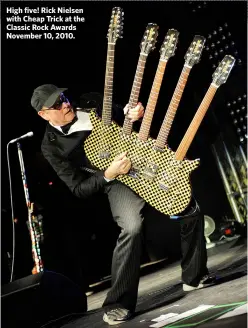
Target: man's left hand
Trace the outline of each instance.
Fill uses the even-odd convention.
[[[136,107],[128,109],[128,103],[124,108],[124,114],[127,115],[131,122],[132,123],[138,120],[144,116],[144,108],[142,104],[140,103],[138,103]]]

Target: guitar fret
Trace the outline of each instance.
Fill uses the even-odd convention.
[[[145,113],[142,122],[140,130],[138,135],[138,139],[141,140],[146,141],[148,138],[149,133],[152,120],[159,93],[167,62],[167,60],[165,61],[161,61],[160,59],[157,69],[155,77],[153,83],[151,91],[149,97]]]
[[[147,55],[140,54],[136,71],[129,100],[128,104],[129,108],[134,108],[137,104],[141,86],[141,84],[143,77],[145,65],[147,59]],[[123,126],[123,130],[124,134],[129,135],[131,134],[132,130],[133,123],[131,123],[129,118],[126,115]]]
[[[151,99],[155,98],[156,100],[159,93],[159,89],[157,93],[154,92],[150,95]],[[147,106],[148,108],[148,105]]]
[[[107,56],[106,63],[105,82],[104,89],[103,110],[102,111],[102,121],[104,125],[108,125],[111,123],[112,111],[112,98],[113,84],[114,64],[114,58],[115,44],[108,44]]]
[[[167,111],[165,116],[157,138],[155,144],[155,146],[160,148],[164,148],[167,142],[168,137],[175,115],[178,107],[189,75],[191,68],[187,67],[184,66],[180,76],[174,92]]]
[[[136,87],[135,85],[134,90],[135,88],[134,93],[135,94],[137,92],[139,92],[140,88],[140,84],[139,86]],[[137,88],[137,91],[136,90]]]
[[[189,148],[198,129],[208,109],[217,90],[216,86],[211,85],[210,86],[201,103],[193,119],[182,140],[175,154],[175,158],[178,160],[183,160],[187,152],[188,148]]]

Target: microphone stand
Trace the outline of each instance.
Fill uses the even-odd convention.
[[[33,274],[40,272],[44,270],[43,265],[41,258],[41,254],[39,245],[43,238],[42,224],[41,219],[37,216],[35,215],[34,210],[34,203],[30,202],[28,187],[27,182],[25,171],[24,162],[22,153],[21,146],[19,142],[17,142],[18,155],[20,164],[22,181],[23,181],[23,185],[26,202],[26,203],[28,210],[28,227],[30,234],[32,246],[32,254],[34,262],[34,267],[32,271],[32,275]]]

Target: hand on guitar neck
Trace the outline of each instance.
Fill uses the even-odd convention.
[[[142,103],[139,102],[136,106],[137,107],[131,108],[129,110],[129,105],[127,104],[124,108],[123,110],[125,115],[129,118],[131,123],[132,123],[138,120],[144,116],[144,108],[142,104]]]
[[[112,180],[116,178],[117,176],[128,173],[131,167],[131,160],[126,157],[127,153],[128,152],[124,152],[117,156],[116,156],[114,160],[106,170],[104,174],[105,178]]]

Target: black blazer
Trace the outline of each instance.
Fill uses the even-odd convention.
[[[81,198],[87,198],[93,194],[101,190],[102,187],[108,183],[104,178],[104,172],[97,169],[91,166],[85,154],[83,146],[86,139],[90,132],[91,131],[81,131],[66,135],[61,132],[49,124],[48,123],[46,129],[41,147],[42,152],[47,161],[48,161],[55,171],[60,179],[66,184],[74,195]],[[90,174],[81,168],[88,168],[93,169],[95,173]]]
[[[85,154],[83,146],[86,139],[90,132],[91,131],[81,131],[66,135],[61,132],[49,124],[47,126],[41,147],[42,152],[44,156],[53,168],[59,177],[69,188],[74,195],[81,198],[86,198],[101,190],[102,187],[108,183],[104,178],[104,172],[92,167]],[[97,93],[90,93],[88,94],[82,95],[79,103],[80,107],[86,111],[94,105],[96,109],[96,113],[101,116],[103,96]],[[112,110],[113,120],[122,125],[124,119],[123,106],[113,103]],[[94,169],[96,173],[90,174],[81,169],[82,167],[87,168]],[[134,130],[138,130],[140,126],[140,122],[135,122],[134,126]]]

